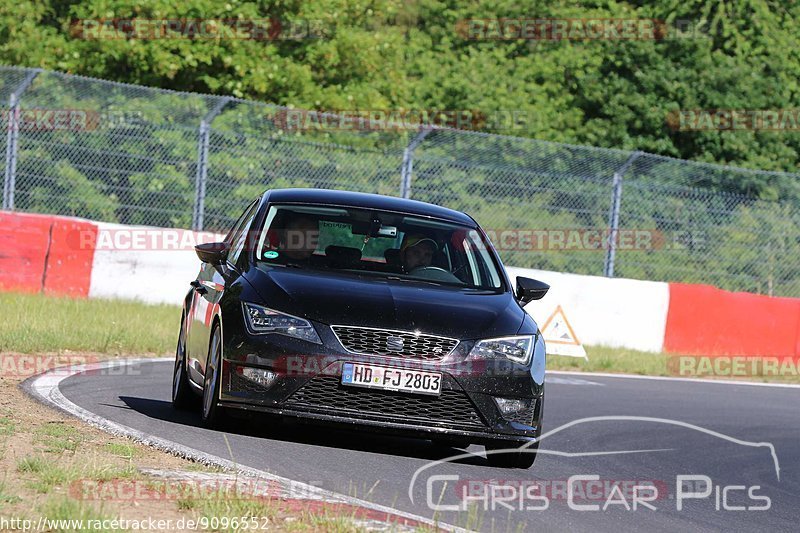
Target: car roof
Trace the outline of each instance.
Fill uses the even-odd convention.
[[[290,189],[274,189],[267,191],[269,203],[291,203],[331,205],[353,207],[398,212],[426,217],[431,217],[475,227],[477,223],[465,213],[428,203],[419,201],[375,194],[336,190],[303,188],[294,188]]]

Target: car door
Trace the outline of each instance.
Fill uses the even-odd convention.
[[[192,283],[193,291],[189,314],[189,328],[187,334],[187,354],[190,377],[197,383],[202,383],[207,357],[213,318],[216,314],[220,299],[228,283],[237,276],[234,265],[244,248],[249,230],[256,213],[259,201],[257,200],[248,206],[224,241],[229,245],[228,261],[223,265],[214,265],[202,262],[197,278]]]

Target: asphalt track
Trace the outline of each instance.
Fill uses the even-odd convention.
[[[535,465],[529,470],[490,468],[480,446],[470,446],[468,457],[439,464],[432,463],[466,451],[437,448],[427,441],[380,436],[375,433],[285,423],[262,417],[239,421],[224,432],[203,429],[198,414],[175,412],[169,404],[172,362],[139,362],[123,372],[96,372],[72,376],[60,382],[60,392],[70,401],[92,413],[133,429],[257,469],[422,516],[482,531],[603,531],[654,530],[798,531],[800,505],[800,388],[787,388],[549,373],[546,388],[545,432],[573,423],[544,438]],[[714,485],[708,498],[684,499],[678,511],[678,475],[707,476]],[[632,485],[655,485],[659,496],[648,503],[656,510],[640,505],[633,511]],[[464,488],[475,499],[473,511],[433,511],[428,504],[462,505]],[[599,475],[600,483],[574,482],[574,499],[570,502],[564,489],[570,476]],[[682,492],[705,492],[705,482],[684,483]],[[576,510],[573,506],[595,504],[599,510]],[[655,493],[640,488],[641,498],[651,498]],[[749,507],[765,507],[769,504],[768,510],[744,510]],[[541,491],[524,487],[536,482]],[[507,487],[492,491],[486,484]]]

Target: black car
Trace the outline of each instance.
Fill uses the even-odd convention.
[[[545,295],[549,286],[532,279],[518,278],[515,291],[490,241],[474,219],[464,213],[421,202],[379,195],[314,189],[270,190],[251,203],[223,241],[195,247],[203,265],[185,299],[175,363],[172,396],[175,407],[188,408],[202,396],[202,419],[208,426],[217,426],[231,409],[255,411],[323,423],[341,423],[423,437],[448,446],[485,445],[488,450],[510,449],[487,455],[491,465],[530,467],[541,430],[544,394],[545,346],[537,325],[521,306]],[[527,443],[526,451],[513,450]]]

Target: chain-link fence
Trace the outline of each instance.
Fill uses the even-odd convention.
[[[745,196],[712,192],[708,186],[765,179],[797,186],[797,176],[690,162],[642,153],[586,147],[440,128],[368,127],[340,121],[332,128],[318,115],[240,99],[167,91],[31,69],[4,67],[0,69],[0,102],[4,107],[0,120],[6,131],[6,150],[0,166],[4,178],[3,209],[79,216],[107,222],[215,230],[226,230],[251,198],[269,188],[304,187],[344,189],[402,196],[440,204],[472,214],[489,232],[506,264],[586,274],[714,284],[727,289],[800,297],[800,201],[766,202]]]

